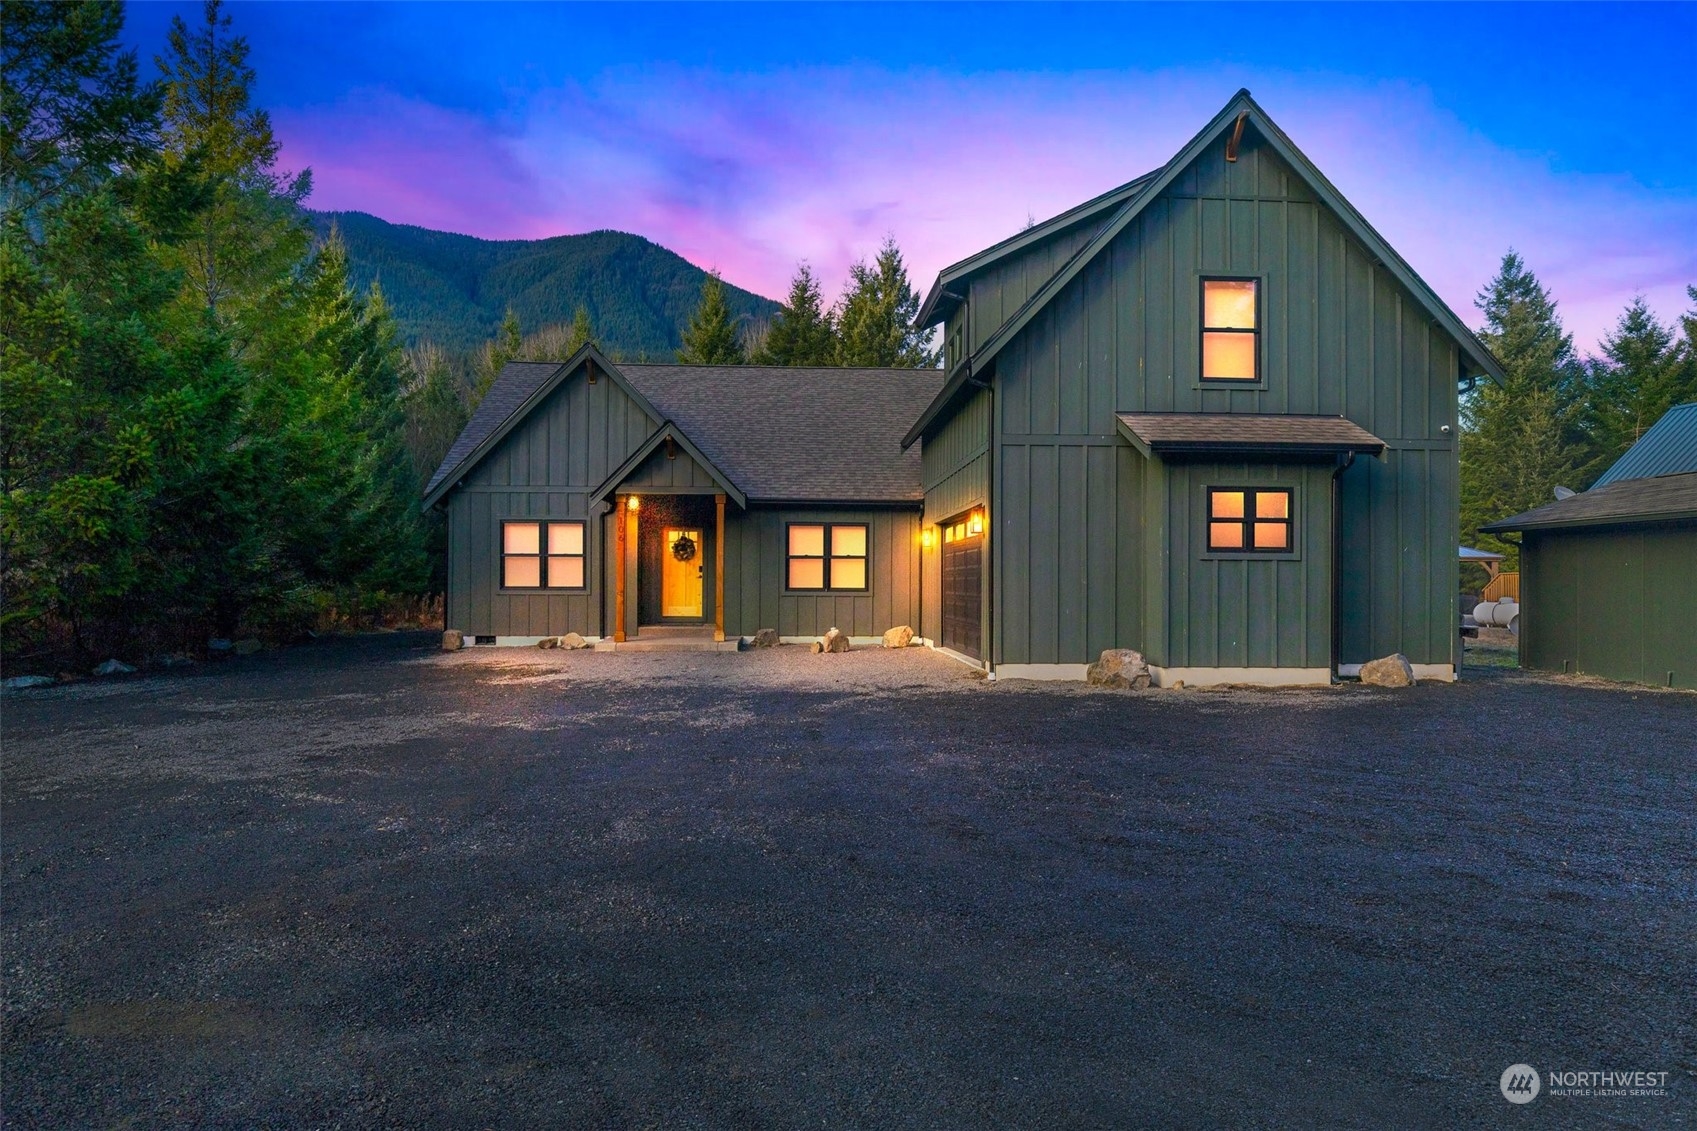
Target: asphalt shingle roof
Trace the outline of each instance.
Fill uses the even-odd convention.
[[[1672,407],[1651,427],[1592,485],[1591,490],[1622,480],[1660,476],[1697,471],[1697,402]]]
[[[901,437],[943,384],[941,370],[746,366],[638,365],[618,366],[627,379],[700,448],[703,454],[753,500],[912,501],[923,497],[919,451],[901,451]]]
[[[1382,440],[1345,417],[1267,414],[1183,413],[1119,413],[1118,420],[1154,452],[1257,450],[1351,451],[1378,452],[1386,446]]]
[[[1697,517],[1697,471],[1646,478],[1622,479],[1481,527],[1483,531],[1491,532],[1592,525],[1618,525],[1623,523]]]
[[[625,364],[614,367],[666,420],[676,424],[713,464],[753,501],[912,501],[922,498],[919,451],[901,451],[900,437],[943,385],[941,370]],[[426,488],[426,497],[448,478],[470,470],[460,466],[560,369],[561,363],[514,362],[503,369]]]

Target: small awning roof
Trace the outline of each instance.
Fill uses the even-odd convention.
[[[1382,440],[1345,417],[1269,414],[1187,413],[1121,413],[1117,415],[1120,432],[1145,455],[1218,454],[1249,454],[1299,456],[1333,456],[1353,451],[1379,455],[1386,446]]]

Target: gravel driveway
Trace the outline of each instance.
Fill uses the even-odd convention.
[[[339,641],[160,678],[138,677],[6,696],[3,721],[4,1124],[19,1127],[1669,1127],[1693,1122],[1697,1089],[1697,697],[1493,670],[1410,691],[1128,692],[964,679],[960,666],[930,653],[557,654],[528,650],[441,655],[418,633]],[[1661,1096],[1550,1095],[1550,1070],[1668,1072]],[[1546,1073],[1545,1093],[1525,1108],[1504,1102],[1498,1076],[1517,1061]]]

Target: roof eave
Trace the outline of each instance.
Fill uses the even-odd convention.
[[[1525,514],[1481,526],[1479,530],[1486,533],[1498,533],[1613,526],[1626,526],[1675,521],[1697,520],[1697,507],[1671,511],[1660,511],[1573,518],[1555,518],[1543,520],[1523,521]]]
[[[900,449],[905,451],[921,438],[930,427],[946,409],[959,392],[971,382],[972,369],[969,358],[957,365],[919,419],[902,439]]]
[[[611,474],[590,494],[588,502],[592,506],[599,504],[633,473],[657,450],[661,442],[669,436],[699,465],[706,471],[728,496],[743,509],[747,509],[748,499],[744,492],[707,457],[700,450],[674,422],[666,420]]]

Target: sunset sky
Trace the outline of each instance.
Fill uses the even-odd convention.
[[[314,205],[490,238],[529,238],[610,228],[641,234],[749,289],[781,298],[798,259],[810,260],[833,296],[851,263],[893,233],[922,289],[941,266],[1162,163],[1243,86],[1470,325],[1479,321],[1471,300],[1512,245],[1552,291],[1581,349],[1591,349],[1635,293],[1643,293],[1666,321],[1690,306],[1683,289],[1697,280],[1697,166],[1689,108],[1697,102],[1697,4],[978,6],[383,4],[240,3],[231,9],[259,75],[258,102],[271,112],[286,169],[313,168]],[[198,4],[132,4],[125,38],[151,60],[174,12],[197,18]]]

